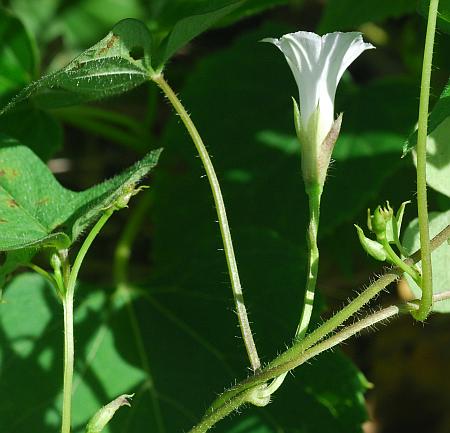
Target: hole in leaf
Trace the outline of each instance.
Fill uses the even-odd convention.
[[[131,57],[135,60],[140,60],[144,58],[144,51],[143,47],[139,46],[137,46],[132,48],[131,48],[129,52],[130,57]]]

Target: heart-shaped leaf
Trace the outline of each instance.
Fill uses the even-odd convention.
[[[123,93],[141,84],[147,80],[151,69],[151,38],[147,27],[140,21],[133,19],[125,19],[116,24],[106,37],[74,59],[65,67],[41,78],[23,89],[1,112],[4,112],[12,108],[18,103],[33,96],[42,107],[51,108],[76,104],[91,100],[95,100]]]
[[[80,236],[83,231],[99,217],[103,210],[109,207],[122,195],[131,188],[156,165],[161,150],[153,151],[133,166],[121,174],[103,183],[81,192],[73,192],[60,185],[47,167],[30,149],[11,138],[2,135],[0,139],[0,225],[2,229],[0,233],[0,251],[17,250],[30,247],[37,248],[45,246],[52,246],[56,248],[67,248]]]

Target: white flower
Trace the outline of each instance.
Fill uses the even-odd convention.
[[[294,33],[286,34],[279,39],[267,38],[262,41],[273,43],[283,52],[292,71],[299,89],[299,101],[300,107],[296,124],[302,145],[302,166],[306,183],[318,183],[322,188],[334,143],[325,143],[334,123],[334,102],[337,86],[344,72],[355,59],[365,50],[375,48],[370,44],[364,42],[359,32],[352,32],[346,33],[338,32],[327,34],[322,37],[313,33],[301,31]],[[336,141],[339,131],[332,135]]]

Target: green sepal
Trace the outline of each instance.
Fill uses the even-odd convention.
[[[105,427],[112,418],[117,410],[122,406],[131,406],[129,401],[135,394],[123,394],[104,406],[93,416],[89,422],[86,427],[86,433],[98,433],[102,432]]]
[[[377,260],[382,261],[386,261],[387,255],[382,245],[376,241],[373,240],[366,237],[363,231],[359,226],[355,224],[357,231],[358,237],[363,248],[368,254]]]
[[[405,201],[400,205],[399,209],[396,214],[387,224],[386,229],[386,238],[389,243],[394,243],[398,248],[403,255],[407,256],[406,252],[399,241],[402,223],[403,218],[406,205],[411,203],[411,201]]]

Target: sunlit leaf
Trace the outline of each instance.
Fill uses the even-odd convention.
[[[28,86],[21,92],[4,108],[3,112],[10,110],[20,102],[33,96],[41,106],[50,108],[75,104],[86,101],[99,99],[123,93],[145,82],[148,78],[151,67],[151,39],[148,30],[144,24],[134,19],[125,19],[117,24],[106,37],[74,59],[65,67],[41,78]]]
[[[447,291],[450,285],[450,245],[445,241],[437,250],[432,253],[433,289],[435,294]],[[411,253],[417,251],[420,247],[418,219],[414,219],[409,225],[404,233],[403,242],[403,246]],[[450,210],[442,213],[433,212],[429,214],[430,226],[430,237],[434,237],[442,230],[450,224]],[[450,300],[446,300],[434,304],[433,311],[444,313],[450,312]],[[410,287],[417,298],[421,298],[421,290],[408,274],[406,278]]]

